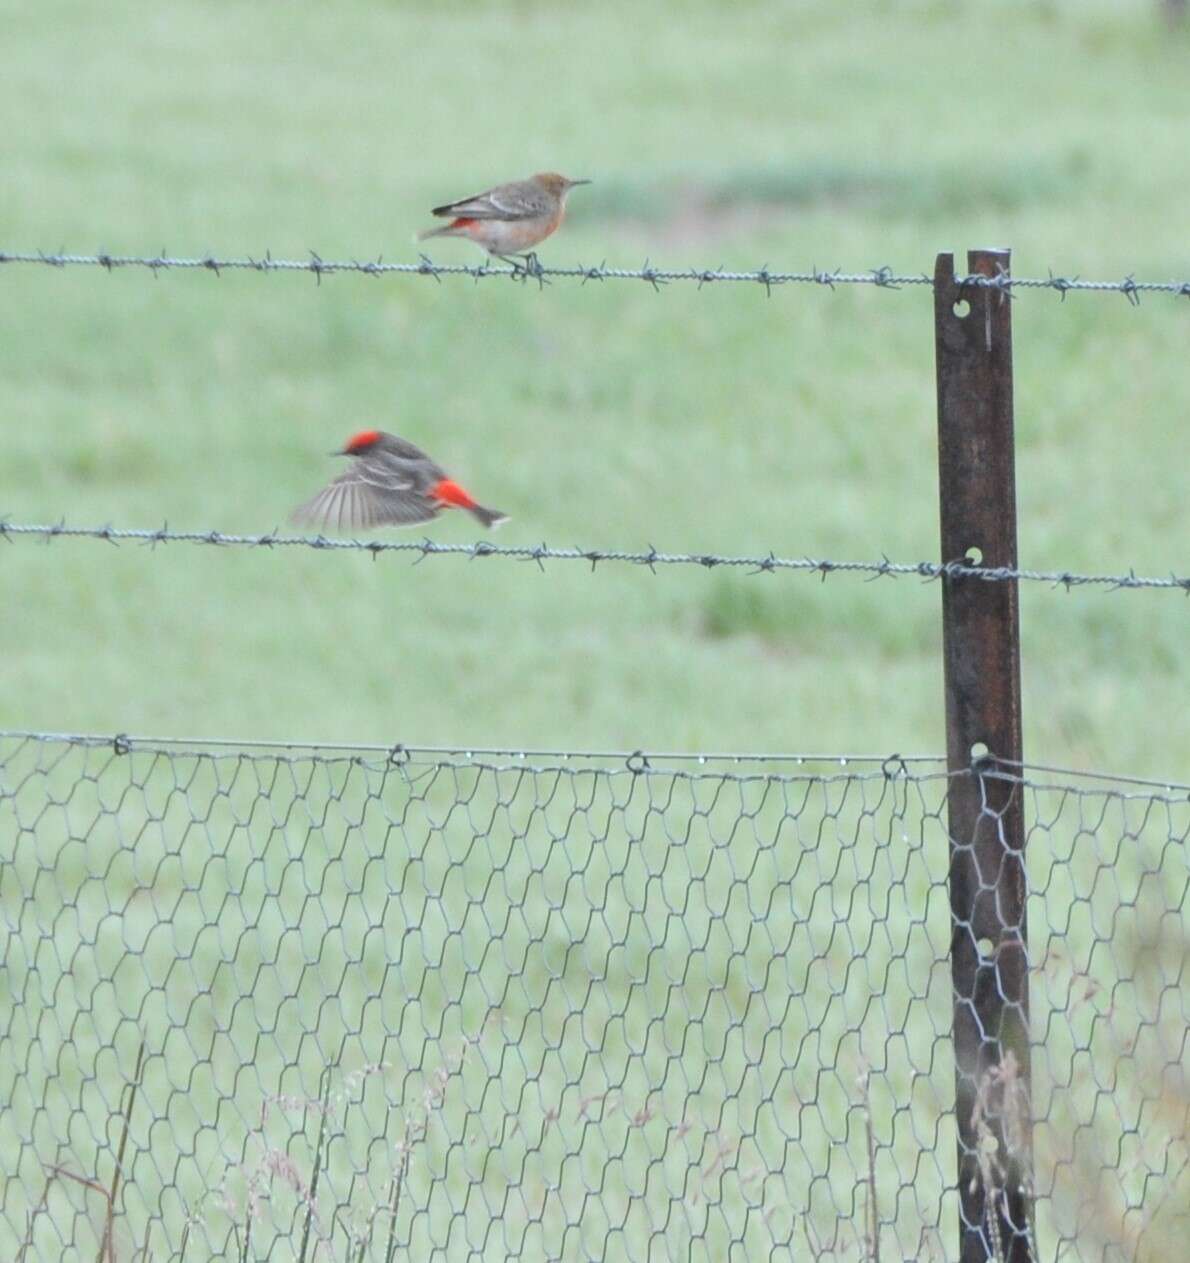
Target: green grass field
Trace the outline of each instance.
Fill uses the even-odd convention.
[[[108,1163],[138,1037],[149,1041],[143,1104],[171,1122],[135,1135],[157,1165],[136,1194],[176,1251],[180,1220],[245,1154],[260,1101],[278,1091],[310,1095],[349,1031],[343,1075],[386,1057],[407,1077],[366,1083],[337,1160],[354,1214],[387,1194],[394,1128],[463,1039],[486,1041],[455,1077],[414,1166],[400,1237],[408,1257],[471,1256],[598,1257],[605,1244],[707,1259],[813,1247],[794,1217],[802,1208],[825,1235],[862,1205],[863,1138],[854,1079],[869,1059],[890,1245],[920,1254],[954,1150],[944,1097],[953,1071],[934,1042],[947,1011],[945,857],[918,811],[834,819],[825,789],[793,834],[797,881],[771,804],[738,836],[739,800],[702,818],[695,790],[655,816],[564,814],[518,787],[494,827],[481,809],[499,785],[439,779],[423,810],[399,784],[279,789],[174,795],[160,765],[82,778],[74,759],[28,781],[0,826],[28,850],[1,875],[7,997],[25,997],[8,1035],[24,1064],[5,1143],[36,1142],[5,1168],[4,1218],[17,1225],[40,1193],[36,1162]],[[1185,279],[1189,32],[1169,32],[1143,0],[974,3],[455,4],[21,6],[2,2],[0,249],[414,259],[430,205],[541,168],[590,177],[543,262],[931,271],[937,251],[1005,244],[1020,275]],[[919,561],[938,557],[933,338],[930,291],[556,283],[544,289],[492,280],[125,273],[0,266],[0,514],[12,520],[267,532],[336,468],[326,453],[356,429],[380,425],[420,442],[511,520],[498,542]],[[939,587],[914,581],[635,570],[356,555],[17,542],[2,547],[0,728],[469,747],[742,751],[938,751],[943,747]],[[1021,563],[1031,568],[1186,575],[1186,300],[1021,292],[1013,306]],[[1178,964],[1159,959],[1151,995],[1106,951],[1115,903],[1185,928],[1183,817],[1092,825],[1073,806],[1054,824],[1032,927],[1041,963],[1054,925],[1068,930],[1069,986],[1037,982],[1046,1115],[1107,1146],[1057,1163],[1049,1243],[1080,1223],[1079,1164],[1121,1175],[1098,1203],[1110,1219],[1157,1197],[1156,1124],[1111,1104],[1112,1013],[1139,1042],[1126,1065],[1176,1068]],[[1026,756],[1045,763],[1189,780],[1185,661],[1190,605],[1175,593],[1026,589],[1021,592]],[[687,854],[671,843],[693,819],[705,826],[695,900],[710,929],[679,1006],[657,990],[692,952],[679,907]],[[807,999],[792,1017],[771,996],[754,900],[786,889],[809,938],[774,918],[785,983]],[[405,1023],[366,1005],[391,991],[393,942],[415,943],[422,987]],[[309,1041],[247,1044],[287,995],[298,998]],[[602,1057],[583,1069],[559,1033],[581,1018],[587,978],[599,980],[586,1015]],[[624,1093],[591,1137],[579,1130],[581,1101],[624,1075]],[[703,1174],[729,1132],[741,1142],[711,1206]],[[919,872],[876,864],[907,818]],[[278,952],[334,956],[288,992]],[[527,912],[516,932],[474,919],[486,895]],[[836,985],[813,974],[832,952],[865,965]],[[250,1067],[226,1080],[201,1070],[216,1045]],[[5,792],[43,756],[5,747]],[[688,1018],[700,1045],[685,1061],[661,1056]],[[451,516],[431,527],[441,541],[474,540],[474,523]],[[433,242],[439,262],[480,262],[467,242]],[[633,1123],[654,1087],[667,1131]],[[1159,1113],[1167,1102],[1128,1082],[1120,1095]],[[1120,848],[1136,834],[1145,844],[1109,887]],[[375,789],[378,831],[351,814]],[[703,1112],[670,1149],[687,1098]],[[277,974],[245,1009],[261,959]],[[484,933],[527,959],[482,955]],[[357,893],[370,863],[385,902]],[[448,810],[465,793],[479,794],[474,816]]]

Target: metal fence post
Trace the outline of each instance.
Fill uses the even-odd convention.
[[[1032,1258],[1030,1183],[1028,980],[1023,809],[1017,785],[978,774],[980,767],[993,771],[997,757],[1016,764],[1022,760],[1018,602],[1017,583],[947,576],[942,579],[943,632],[948,771],[955,774],[975,768],[976,774],[952,776],[948,792],[952,964],[961,1260],[966,1263],[1001,1257],[1009,1263],[1028,1263]],[[1006,290],[956,283],[953,254],[938,255],[934,281],[942,560],[1017,567],[1010,295]],[[1011,255],[1005,250],[976,250],[968,253],[968,275],[1006,275]]]

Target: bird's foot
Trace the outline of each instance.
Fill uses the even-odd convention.
[[[513,267],[512,279],[521,281],[536,280],[541,288],[550,283],[540,262],[535,252],[529,252],[522,255],[499,256]]]

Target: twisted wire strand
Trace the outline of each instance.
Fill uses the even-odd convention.
[[[759,285],[770,293],[775,286],[814,285],[826,288],[867,285],[890,290],[933,285],[933,277],[924,273],[900,273],[888,266],[852,271],[833,269],[779,270],[763,266],[745,271],[719,267],[674,269],[654,266],[647,258],[641,267],[630,268],[599,265],[546,266],[536,262],[505,264],[440,264],[422,254],[416,262],[385,262],[382,255],[375,260],[348,259],[328,260],[311,251],[308,259],[274,258],[268,250],[261,256],[221,257],[212,254],[203,256],[144,255],[0,250],[0,265],[41,265],[55,268],[90,267],[107,270],[142,269],[155,274],[169,270],[234,271],[308,273],[320,281],[323,276],[350,274],[369,276],[408,275],[434,278],[457,276],[479,280],[497,278],[546,283],[555,277],[588,281],[643,281],[657,289],[668,283],[735,283]],[[1121,294],[1134,306],[1145,293],[1190,297],[1190,279],[1138,280],[1131,273],[1120,279],[1085,279],[1051,272],[1045,277],[1017,277],[1005,272],[995,276],[975,274],[956,279],[961,288],[991,288],[1006,293],[1023,289],[1049,289],[1063,298],[1070,292],[1105,292]]]
[[[877,561],[817,559],[793,557],[662,552],[651,546],[645,551],[535,545],[499,545],[480,540],[473,543],[442,543],[426,538],[418,540],[366,540],[310,535],[283,535],[276,531],[252,536],[211,530],[173,530],[166,524],[159,528],[122,528],[111,526],[72,526],[62,522],[54,524],[17,523],[0,519],[0,540],[83,538],[115,544],[133,541],[152,546],[171,543],[246,549],[306,548],[318,551],[415,554],[418,562],[437,556],[458,556],[473,560],[495,558],[535,562],[543,569],[546,561],[586,562],[594,569],[600,564],[621,564],[655,569],[660,566],[691,566],[709,570],[719,568],[742,569],[753,575],[784,571],[814,573],[824,579],[833,573],[859,573],[871,578],[913,576],[929,581],[941,579],[972,579],[984,582],[1022,581],[1066,588],[1100,587],[1112,590],[1137,589],[1176,590],[1190,595],[1190,577],[1138,575],[1133,569],[1124,574],[1092,574],[1063,570],[1037,570],[1014,567],[975,566],[964,561],[897,563],[885,557]]]

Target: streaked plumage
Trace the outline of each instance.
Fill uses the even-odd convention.
[[[338,530],[357,530],[389,525],[413,525],[433,520],[444,508],[465,508],[487,528],[506,520],[506,514],[479,506],[462,487],[452,481],[441,467],[413,443],[385,432],[372,430],[357,433],[339,454],[353,457],[351,467],[291,514],[294,523]]]

